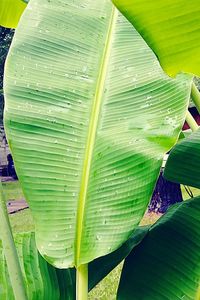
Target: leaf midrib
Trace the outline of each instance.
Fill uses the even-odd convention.
[[[112,10],[110,23],[108,28],[108,32],[104,49],[99,75],[97,82],[95,95],[94,98],[90,121],[88,130],[88,134],[86,146],[85,155],[81,180],[80,188],[80,192],[78,201],[77,212],[77,224],[76,228],[75,251],[75,264],[78,268],[79,263],[81,248],[81,244],[83,228],[83,224],[85,208],[88,186],[90,174],[93,153],[96,135],[97,130],[98,126],[99,116],[101,109],[102,99],[105,83],[106,77],[112,46],[112,39],[115,28],[116,21],[118,14],[117,10],[113,5]]]

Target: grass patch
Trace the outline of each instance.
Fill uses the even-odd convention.
[[[24,210],[14,214],[9,215],[9,217],[12,229],[14,233],[20,232],[33,231],[34,231],[33,219],[31,214],[30,209],[26,209]]]
[[[123,266],[123,263],[120,264],[102,280],[89,294],[88,300],[116,300],[116,295],[120,278],[121,271]]]
[[[5,198],[7,201],[12,200],[17,200],[24,199],[24,196],[21,187],[19,183],[19,181],[13,181],[11,182],[2,182],[3,189],[5,197]]]

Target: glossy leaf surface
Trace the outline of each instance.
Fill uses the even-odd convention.
[[[194,132],[188,137],[179,142],[171,151],[167,161],[164,173],[164,177],[172,182],[176,182],[198,188],[200,188],[200,167],[199,169],[200,163],[200,129],[199,131]]]
[[[113,2],[139,32],[158,57],[163,68],[170,76],[174,76],[180,72],[185,72],[200,75],[200,20],[199,16],[200,12],[199,4],[199,0],[187,1],[189,0],[167,0],[163,1],[157,0],[150,1],[142,0],[112,0]]]
[[[199,290],[200,268],[200,224],[199,220],[200,208],[200,196],[192,200],[188,200],[172,207],[165,215],[150,228],[149,232],[138,246],[132,252],[127,258],[125,262],[118,293],[117,299],[122,300],[130,300],[134,299],[149,300],[179,300],[183,299],[194,300],[198,300],[200,295]]]
[[[98,257],[105,255],[117,249],[127,240],[142,217],[149,201],[162,163],[163,155],[173,146],[177,139],[184,121],[189,99],[191,84],[191,78],[185,75],[179,75],[175,81],[164,74],[152,52],[125,18],[120,15],[109,0],[69,1],[65,0],[47,1],[31,0],[21,20],[12,45],[6,65],[5,88],[6,99],[5,110],[5,127],[14,158],[17,171],[26,197],[32,211],[36,227],[36,240],[39,251],[50,263],[60,268],[67,268],[87,263]]]

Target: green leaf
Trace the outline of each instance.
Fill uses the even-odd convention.
[[[134,299],[149,300],[178,300],[185,299],[189,300],[200,299],[198,293],[200,274],[200,224],[199,220],[200,208],[200,196],[192,200],[188,200],[172,207],[157,223],[150,228],[149,232],[140,244],[131,253],[125,261],[121,279],[118,292],[118,300],[130,300]]]
[[[112,0],[113,2],[134,26],[158,57],[162,67],[170,76],[174,76],[180,72],[185,72],[195,74],[200,76],[200,20],[199,15],[200,11],[199,6],[199,0],[187,1],[189,0],[167,0],[163,1],[155,0],[151,1],[141,0]]]
[[[130,236],[144,214],[154,188],[162,162],[163,155],[173,146],[177,139],[184,121],[191,89],[191,77],[182,74],[174,80],[164,74],[152,52],[133,28],[118,12],[109,0],[69,1],[65,0],[47,1],[32,0],[24,13],[16,32],[6,64],[5,89],[6,102],[4,115],[6,131],[14,158],[17,171],[25,195],[33,214],[36,227],[36,240],[39,251],[50,263],[60,268],[66,268],[88,263],[98,257],[108,254],[120,247]]]
[[[76,277],[75,268],[72,269],[65,269],[67,270],[60,269],[56,269],[55,268],[60,292],[60,296],[59,300],[68,300],[69,297],[69,300],[75,300],[76,298]]]
[[[34,233],[30,233],[20,233],[15,236],[15,243],[19,257],[20,263],[27,292],[28,299],[36,300],[40,299],[41,300],[71,300],[75,299],[75,274],[74,270],[57,270],[46,262],[41,256],[37,250],[35,242],[35,238]],[[15,300],[13,293],[12,287],[8,273],[7,266],[4,254],[5,249],[3,249],[1,241],[0,242],[0,299],[7,300]]]
[[[164,177],[169,180],[175,182],[195,187],[200,189],[200,167],[199,169],[200,163],[200,128],[189,136],[178,143],[171,151],[167,161],[164,173]]]
[[[18,24],[20,18],[23,12],[26,7],[26,3],[25,3],[21,0],[1,0],[0,3],[0,26],[6,27],[9,28],[16,28]]]

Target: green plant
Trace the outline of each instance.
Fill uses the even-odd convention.
[[[0,26],[6,27],[9,28],[16,28],[22,13],[26,7],[26,1],[22,0],[1,0],[0,5]]]
[[[6,101],[4,121],[8,138],[23,191],[32,211],[36,229],[35,236],[37,247],[45,260],[56,268],[68,270],[62,272],[76,272],[76,295],[79,300],[87,300],[88,286],[91,288],[128,255],[134,249],[133,253],[138,252],[154,233],[155,227],[135,230],[146,209],[160,170],[164,154],[170,150],[177,141],[186,117],[192,85],[192,75],[180,74],[174,79],[168,77],[162,70],[155,56],[139,35],[134,29],[108,0],[68,1],[64,0],[48,1],[31,0],[21,19],[6,63],[5,90]],[[155,226],[162,233],[163,224],[176,224],[177,213],[172,213],[171,209]],[[65,285],[59,276],[54,298],[74,297],[75,292],[65,292]],[[193,284],[186,291],[181,289],[174,294],[177,300],[184,295],[190,299],[197,291],[197,283]],[[138,293],[136,288],[127,290],[130,300]],[[23,289],[31,298],[35,291],[32,287]],[[185,211],[188,205],[180,204],[174,211]],[[194,121],[188,113],[187,118],[190,125],[196,128]],[[121,285],[118,299],[126,299],[126,292],[121,293]],[[199,267],[195,274],[195,283],[200,273]],[[179,276],[179,270],[174,270],[174,277]],[[158,293],[164,297],[162,285]],[[155,295],[151,294],[148,299],[157,299]],[[24,251],[24,259],[31,262]],[[194,227],[195,223],[191,221],[190,226]],[[47,286],[43,285],[44,294]],[[14,291],[17,300],[19,295]],[[182,225],[179,233],[181,238]],[[138,279],[142,281],[142,274]],[[199,242],[196,250],[200,248]],[[73,280],[69,278],[64,282]]]
[[[168,211],[155,225],[151,226],[148,233],[141,242],[126,259],[122,273],[118,294],[118,299],[128,300],[137,299],[185,299],[198,300],[200,295],[199,292],[200,270],[200,254],[199,249],[200,241],[200,237],[198,233],[200,229],[199,215],[200,211],[200,198],[198,197],[191,200],[187,200],[181,204],[174,204]]]
[[[185,72],[200,75],[199,58],[200,47],[199,40],[200,19],[199,18],[199,1],[197,0],[190,1],[184,0],[175,1],[171,0],[160,1],[156,0],[148,1],[143,0],[139,1],[135,0],[112,0],[113,2],[134,26],[146,41],[151,48],[156,54],[163,68],[170,76],[174,76],[180,72]]]
[[[0,125],[2,125],[3,121],[3,109],[4,105],[3,90],[3,80],[4,68],[4,64],[12,39],[14,31],[7,28],[1,27],[0,27],[0,38],[1,42],[0,53]]]

